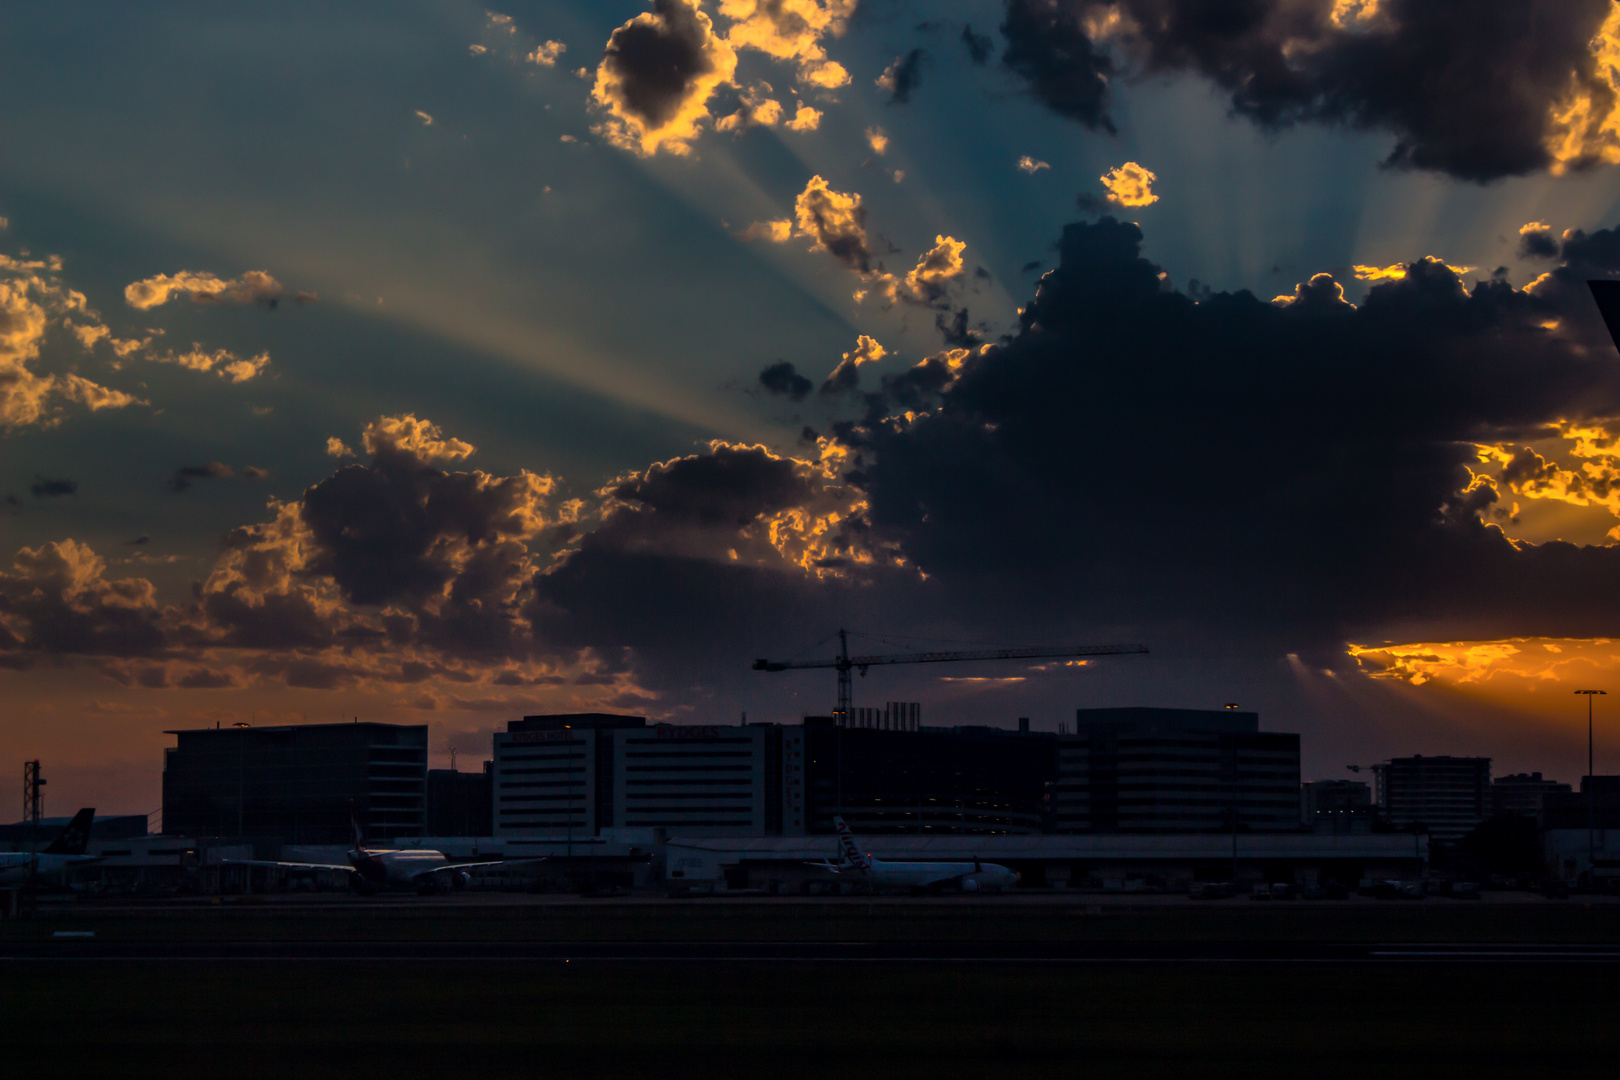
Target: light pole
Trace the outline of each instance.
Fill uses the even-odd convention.
[[[1595,795],[1594,754],[1592,700],[1595,695],[1607,695],[1603,690],[1575,690],[1576,695],[1585,695],[1588,702],[1588,771],[1586,780],[1588,791],[1588,832],[1589,880],[1595,883]]]

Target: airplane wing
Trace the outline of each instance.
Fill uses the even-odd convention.
[[[351,873],[357,872],[353,866],[346,864],[322,864],[268,860],[223,859],[216,862],[205,863],[209,866],[238,866],[280,868],[292,871],[341,871]]]
[[[505,860],[491,860],[474,862],[448,863],[420,871],[412,875],[412,880],[418,880],[448,873],[485,869],[493,867],[516,867],[549,861],[547,857]]]

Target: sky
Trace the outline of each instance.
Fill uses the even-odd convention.
[[[478,767],[493,732],[524,713],[607,709],[675,722],[793,721],[832,710],[832,671],[755,673],[752,660],[831,657],[840,627],[863,654],[1006,645],[1143,644],[1146,657],[874,667],[855,681],[855,705],[921,701],[924,723],[1069,724],[1077,707],[1254,708],[1264,729],[1300,732],[1307,780],[1408,753],[1490,755],[1496,775],[1535,770],[1568,782],[1585,773],[1584,690],[1620,687],[1620,359],[1585,282],[1620,276],[1620,12],[1614,0],[961,0],[687,0],[481,5],[9,4],[0,15],[0,744],[15,805],[20,760],[42,759],[50,813],[157,811],[166,729],[353,720],[429,724],[432,764]],[[1620,703],[1596,699],[1598,771],[1620,772]]]

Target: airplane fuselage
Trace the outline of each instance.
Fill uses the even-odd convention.
[[[395,850],[355,849],[348,853],[349,861],[359,876],[374,886],[415,886],[420,884],[422,875],[438,872],[450,864],[444,853],[428,849],[401,849]]]
[[[1018,879],[1016,873],[998,864],[979,862],[892,862],[869,857],[869,881],[874,890],[896,889],[957,888],[965,892],[983,891],[998,891],[1012,888]]]

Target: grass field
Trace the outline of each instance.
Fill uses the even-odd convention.
[[[0,983],[0,1015],[7,1017],[7,1073],[12,1076],[304,1078],[410,1076],[533,1077],[973,1077],[1040,1076],[1309,1077],[1550,1075],[1582,1062],[1613,1061],[1620,1042],[1612,967],[1272,965],[1042,967],[1038,965],[612,964],[548,961],[530,965],[142,963],[9,967]]]

